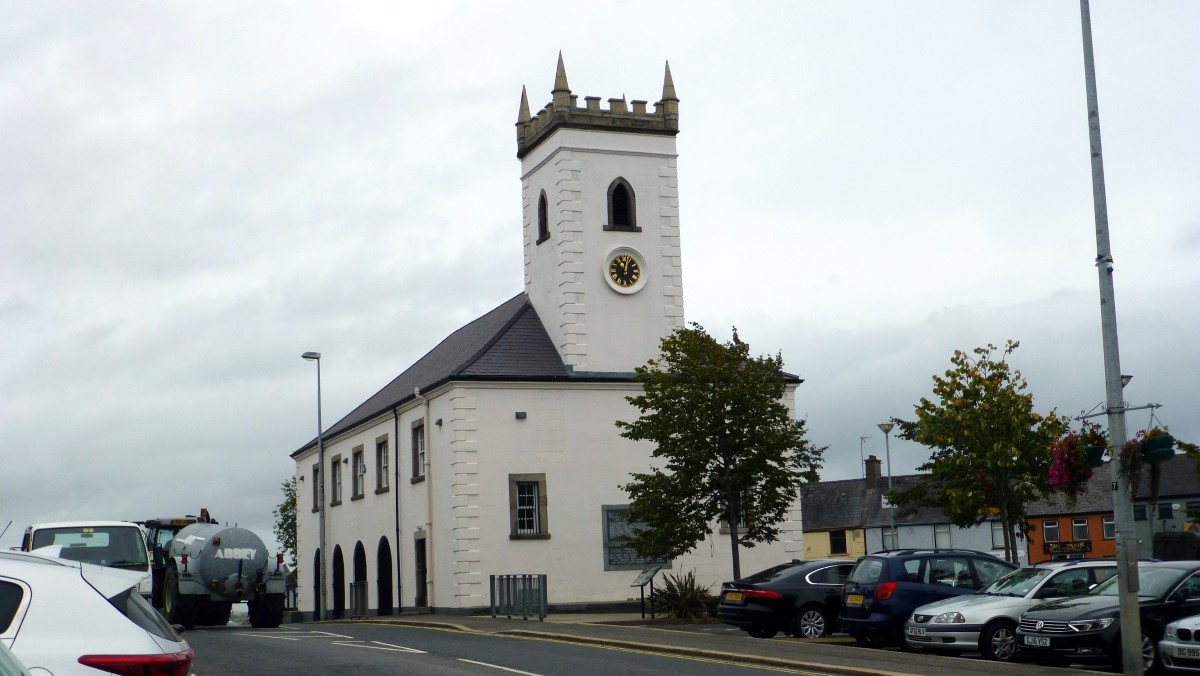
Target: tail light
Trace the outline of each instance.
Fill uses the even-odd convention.
[[[876,600],[887,600],[891,598],[895,592],[896,586],[896,582],[883,582],[878,585],[874,593],[873,598]]]
[[[775,600],[783,598],[779,593],[767,590],[743,590],[742,593],[745,599],[754,599]]]
[[[188,676],[194,656],[192,648],[181,652],[156,655],[86,655],[79,658],[78,663],[109,673],[125,676]]]

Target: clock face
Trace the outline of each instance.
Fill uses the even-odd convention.
[[[609,277],[613,284],[621,288],[628,288],[636,285],[641,276],[640,265],[634,257],[628,254],[623,253],[614,256],[610,261],[608,271]]]

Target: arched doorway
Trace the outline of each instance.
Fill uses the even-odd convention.
[[[353,580],[350,586],[351,615],[357,617],[366,616],[369,603],[367,587],[367,564],[365,550],[360,540],[355,546],[353,556]]]
[[[333,619],[344,619],[346,604],[346,587],[343,554],[340,545],[335,547],[332,559],[332,577],[331,614]]]
[[[320,615],[321,589],[322,584],[321,573],[321,550],[317,549],[314,556],[312,568],[313,574],[313,618],[317,620],[323,619]]]
[[[377,606],[379,615],[389,615],[393,614],[392,563],[392,554],[389,542],[386,537],[381,537],[377,549]]]

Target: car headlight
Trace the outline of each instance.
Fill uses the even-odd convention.
[[[966,621],[964,616],[958,612],[948,612],[937,615],[931,622],[934,623],[965,623]]]
[[[1073,630],[1078,632],[1095,631],[1099,631],[1105,629],[1115,621],[1115,617],[1098,618],[1086,620],[1072,621],[1068,623]]]

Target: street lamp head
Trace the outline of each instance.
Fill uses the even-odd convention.
[[[1131,375],[1121,375],[1120,378],[1121,387],[1123,388],[1132,380],[1133,376]]]
[[[882,423],[878,424],[878,428],[887,435],[894,428],[894,423],[890,422],[885,422],[887,423]]]
[[[309,361],[319,360],[321,357],[321,353],[309,351],[302,354],[302,358]]]

